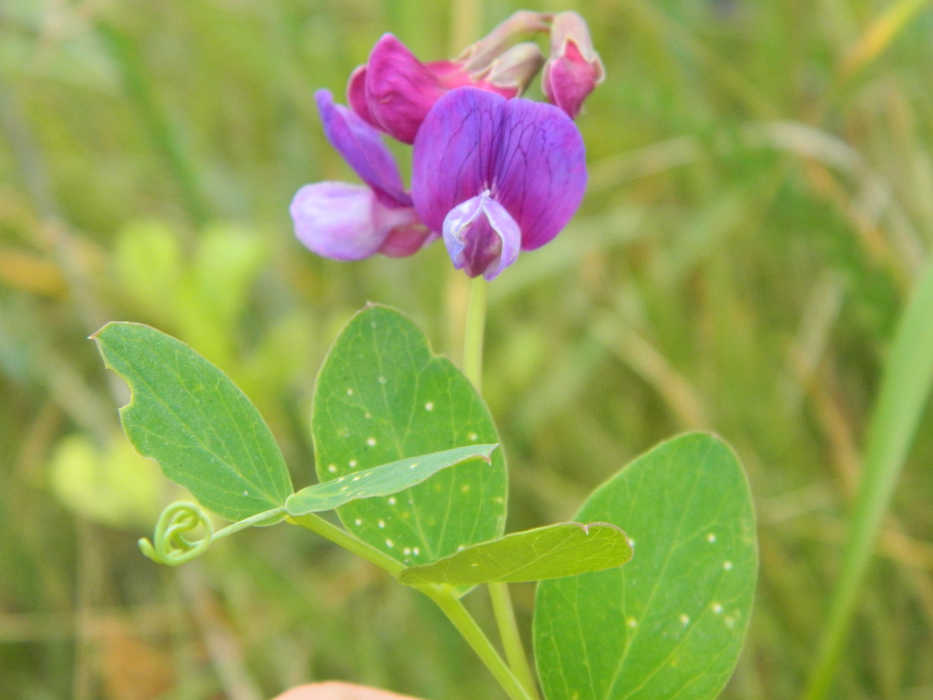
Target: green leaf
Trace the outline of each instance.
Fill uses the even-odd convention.
[[[484,444],[462,447],[405,459],[343,476],[302,489],[288,498],[285,505],[289,515],[298,516],[313,512],[331,510],[355,500],[391,495],[421,483],[443,469],[479,458],[490,464],[490,456],[497,445]]]
[[[341,333],[320,370],[313,400],[312,429],[318,478],[323,482],[393,461],[450,449],[460,445],[500,443],[499,437],[485,404],[463,374],[448,359],[432,355],[423,332],[399,312],[382,306],[369,306],[356,315]],[[421,484],[389,497],[355,501],[339,508],[338,514],[346,529],[404,564],[424,564],[456,551],[458,547],[493,538],[503,533],[507,485],[503,450],[493,452],[490,466],[479,461],[442,471]]]
[[[288,470],[274,438],[255,407],[224,373],[177,339],[145,325],[130,323],[109,323],[93,336],[107,365],[126,380],[132,392],[131,401],[119,410],[126,435],[139,452],[158,461],[167,477],[188,488],[203,505],[229,520],[239,520],[282,505],[292,491]]]
[[[694,433],[668,440],[631,463],[593,493],[576,516],[579,520],[603,520],[624,526],[633,539],[634,559],[623,568],[538,584],[533,630],[536,663],[543,688],[548,699],[713,698],[724,687],[736,664],[751,612],[757,569],[757,552],[753,508],[745,475],[733,451],[713,435]]]
[[[453,585],[473,585],[489,582],[522,582],[566,577],[620,566],[631,559],[632,551],[625,533],[614,525],[607,523],[584,523],[560,523],[525,531],[513,533],[497,539],[471,546],[431,564],[405,569],[400,576],[401,583],[412,585],[443,583]]]

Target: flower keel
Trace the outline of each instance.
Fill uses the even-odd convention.
[[[521,232],[516,222],[500,204],[490,197],[487,191],[454,207],[446,216],[443,223],[443,238],[455,268],[464,270],[468,276],[475,277],[481,274],[488,280],[493,279],[516,260],[521,246]]]

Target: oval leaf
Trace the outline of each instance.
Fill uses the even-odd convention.
[[[293,517],[313,512],[331,510],[355,500],[391,495],[420,483],[443,469],[479,458],[489,464],[491,452],[498,446],[494,444],[462,447],[401,460],[358,472],[304,488],[286,499],[286,512]]]
[[[499,438],[487,408],[469,381],[448,359],[432,355],[423,332],[396,310],[372,305],[356,315],[339,336],[320,370],[313,399],[312,431],[319,481],[328,481],[386,463],[465,445],[499,443]],[[478,461],[438,473],[424,483],[388,497],[354,501],[337,509],[343,524],[357,536],[405,564],[421,564],[455,552],[459,546],[490,539],[502,533],[505,518],[506,476],[502,449],[492,453],[491,466]]]
[[[642,455],[595,491],[576,515],[580,519],[599,519],[624,525],[634,541],[633,561],[619,569],[538,584],[533,629],[536,666],[547,698],[611,699],[712,698],[722,689],[736,664],[751,611],[757,570],[757,552],[753,509],[744,472],[731,449],[715,436],[697,433],[677,437]]]
[[[411,585],[429,584],[474,585],[489,582],[523,582],[566,577],[620,566],[631,559],[632,551],[625,533],[614,525],[607,523],[561,523],[525,531],[512,533],[497,539],[471,546],[431,564],[406,569],[400,573],[400,582]]]
[[[132,393],[130,402],[119,410],[126,435],[139,452],[158,461],[168,478],[186,487],[203,505],[229,520],[239,520],[282,505],[292,492],[290,477],[282,455],[270,431],[255,407],[224,373],[182,342],[149,326],[133,323],[108,323],[93,336],[107,366],[126,380]]]

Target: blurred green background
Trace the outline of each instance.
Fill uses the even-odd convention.
[[[436,347],[457,359],[466,286],[438,244],[412,258],[343,264],[316,258],[294,240],[286,210],[293,192],[307,181],[354,178],[322,136],[311,93],[320,86],[342,95],[346,78],[382,32],[393,31],[425,60],[450,56],[520,6],[514,2],[387,0],[135,0],[2,0],[0,17],[0,694],[6,698],[262,698],[309,679],[341,678],[434,698],[499,698],[492,679],[431,604],[374,569],[295,527],[245,532],[181,569],[159,568],[139,556],[134,539],[148,533],[160,508],[177,494],[154,465],[136,457],[119,431],[116,409],[126,395],[85,337],[108,319],[143,320],[184,339],[226,370],[258,404],[283,446],[297,486],[313,480],[307,416],[315,369],[342,323],[369,299],[401,307],[426,329]],[[484,386],[510,457],[512,530],[567,518],[592,488],[657,440],[688,428],[711,428],[735,445],[748,470],[758,508],[761,560],[757,605],[743,656],[726,698],[790,698],[800,692],[814,653],[839,557],[865,429],[892,330],[933,236],[933,10],[924,1],[595,0],[575,3],[542,2],[534,10],[577,9],[588,19],[609,75],[578,120],[588,147],[590,184],[584,206],[555,243],[522,258],[492,285]],[[887,519],[834,694],[841,698],[933,698],[933,412],[927,407]],[[514,586],[519,616],[529,623],[533,587]],[[491,619],[483,593],[468,600],[482,621]]]

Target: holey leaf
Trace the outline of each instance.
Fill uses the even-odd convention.
[[[413,323],[396,311],[382,306],[369,306],[357,314],[340,334],[319,372],[312,405],[312,430],[318,479],[324,482],[390,462],[466,445],[499,443],[499,438],[486,406],[465,376],[448,359],[433,355],[423,334]],[[490,465],[478,459],[440,472],[421,484],[389,496],[355,501],[337,509],[343,524],[357,536],[408,566],[429,562],[456,551],[458,547],[493,538],[503,533],[507,484],[503,450],[493,451]]]
[[[634,556],[623,568],[541,583],[537,589],[533,629],[535,659],[542,687],[551,700],[578,698],[582,700],[682,698],[713,698],[724,687],[736,664],[750,615],[757,572],[757,555],[754,514],[745,475],[733,451],[713,435],[694,433],[668,440],[632,462],[594,492],[575,517],[580,520],[602,520],[622,525],[633,540]]]
[[[491,452],[498,446],[493,444],[468,446],[405,459],[343,476],[301,489],[286,500],[286,510],[289,515],[296,516],[333,509],[355,500],[392,495],[421,483],[441,470],[478,457],[489,464]]]
[[[458,586],[494,582],[523,582],[565,577],[619,566],[631,559],[632,551],[626,535],[620,528],[608,523],[583,524],[570,522],[556,524],[506,535],[500,538],[468,547],[431,564],[406,569],[400,573],[400,582],[411,585],[442,583]]]
[[[119,410],[126,435],[139,452],[158,461],[167,477],[188,488],[203,505],[229,520],[239,520],[282,505],[292,492],[290,477],[282,455],[270,431],[255,407],[224,373],[182,342],[148,326],[134,323],[108,323],[93,336],[108,367],[118,373],[129,385],[132,395],[130,402]]]

